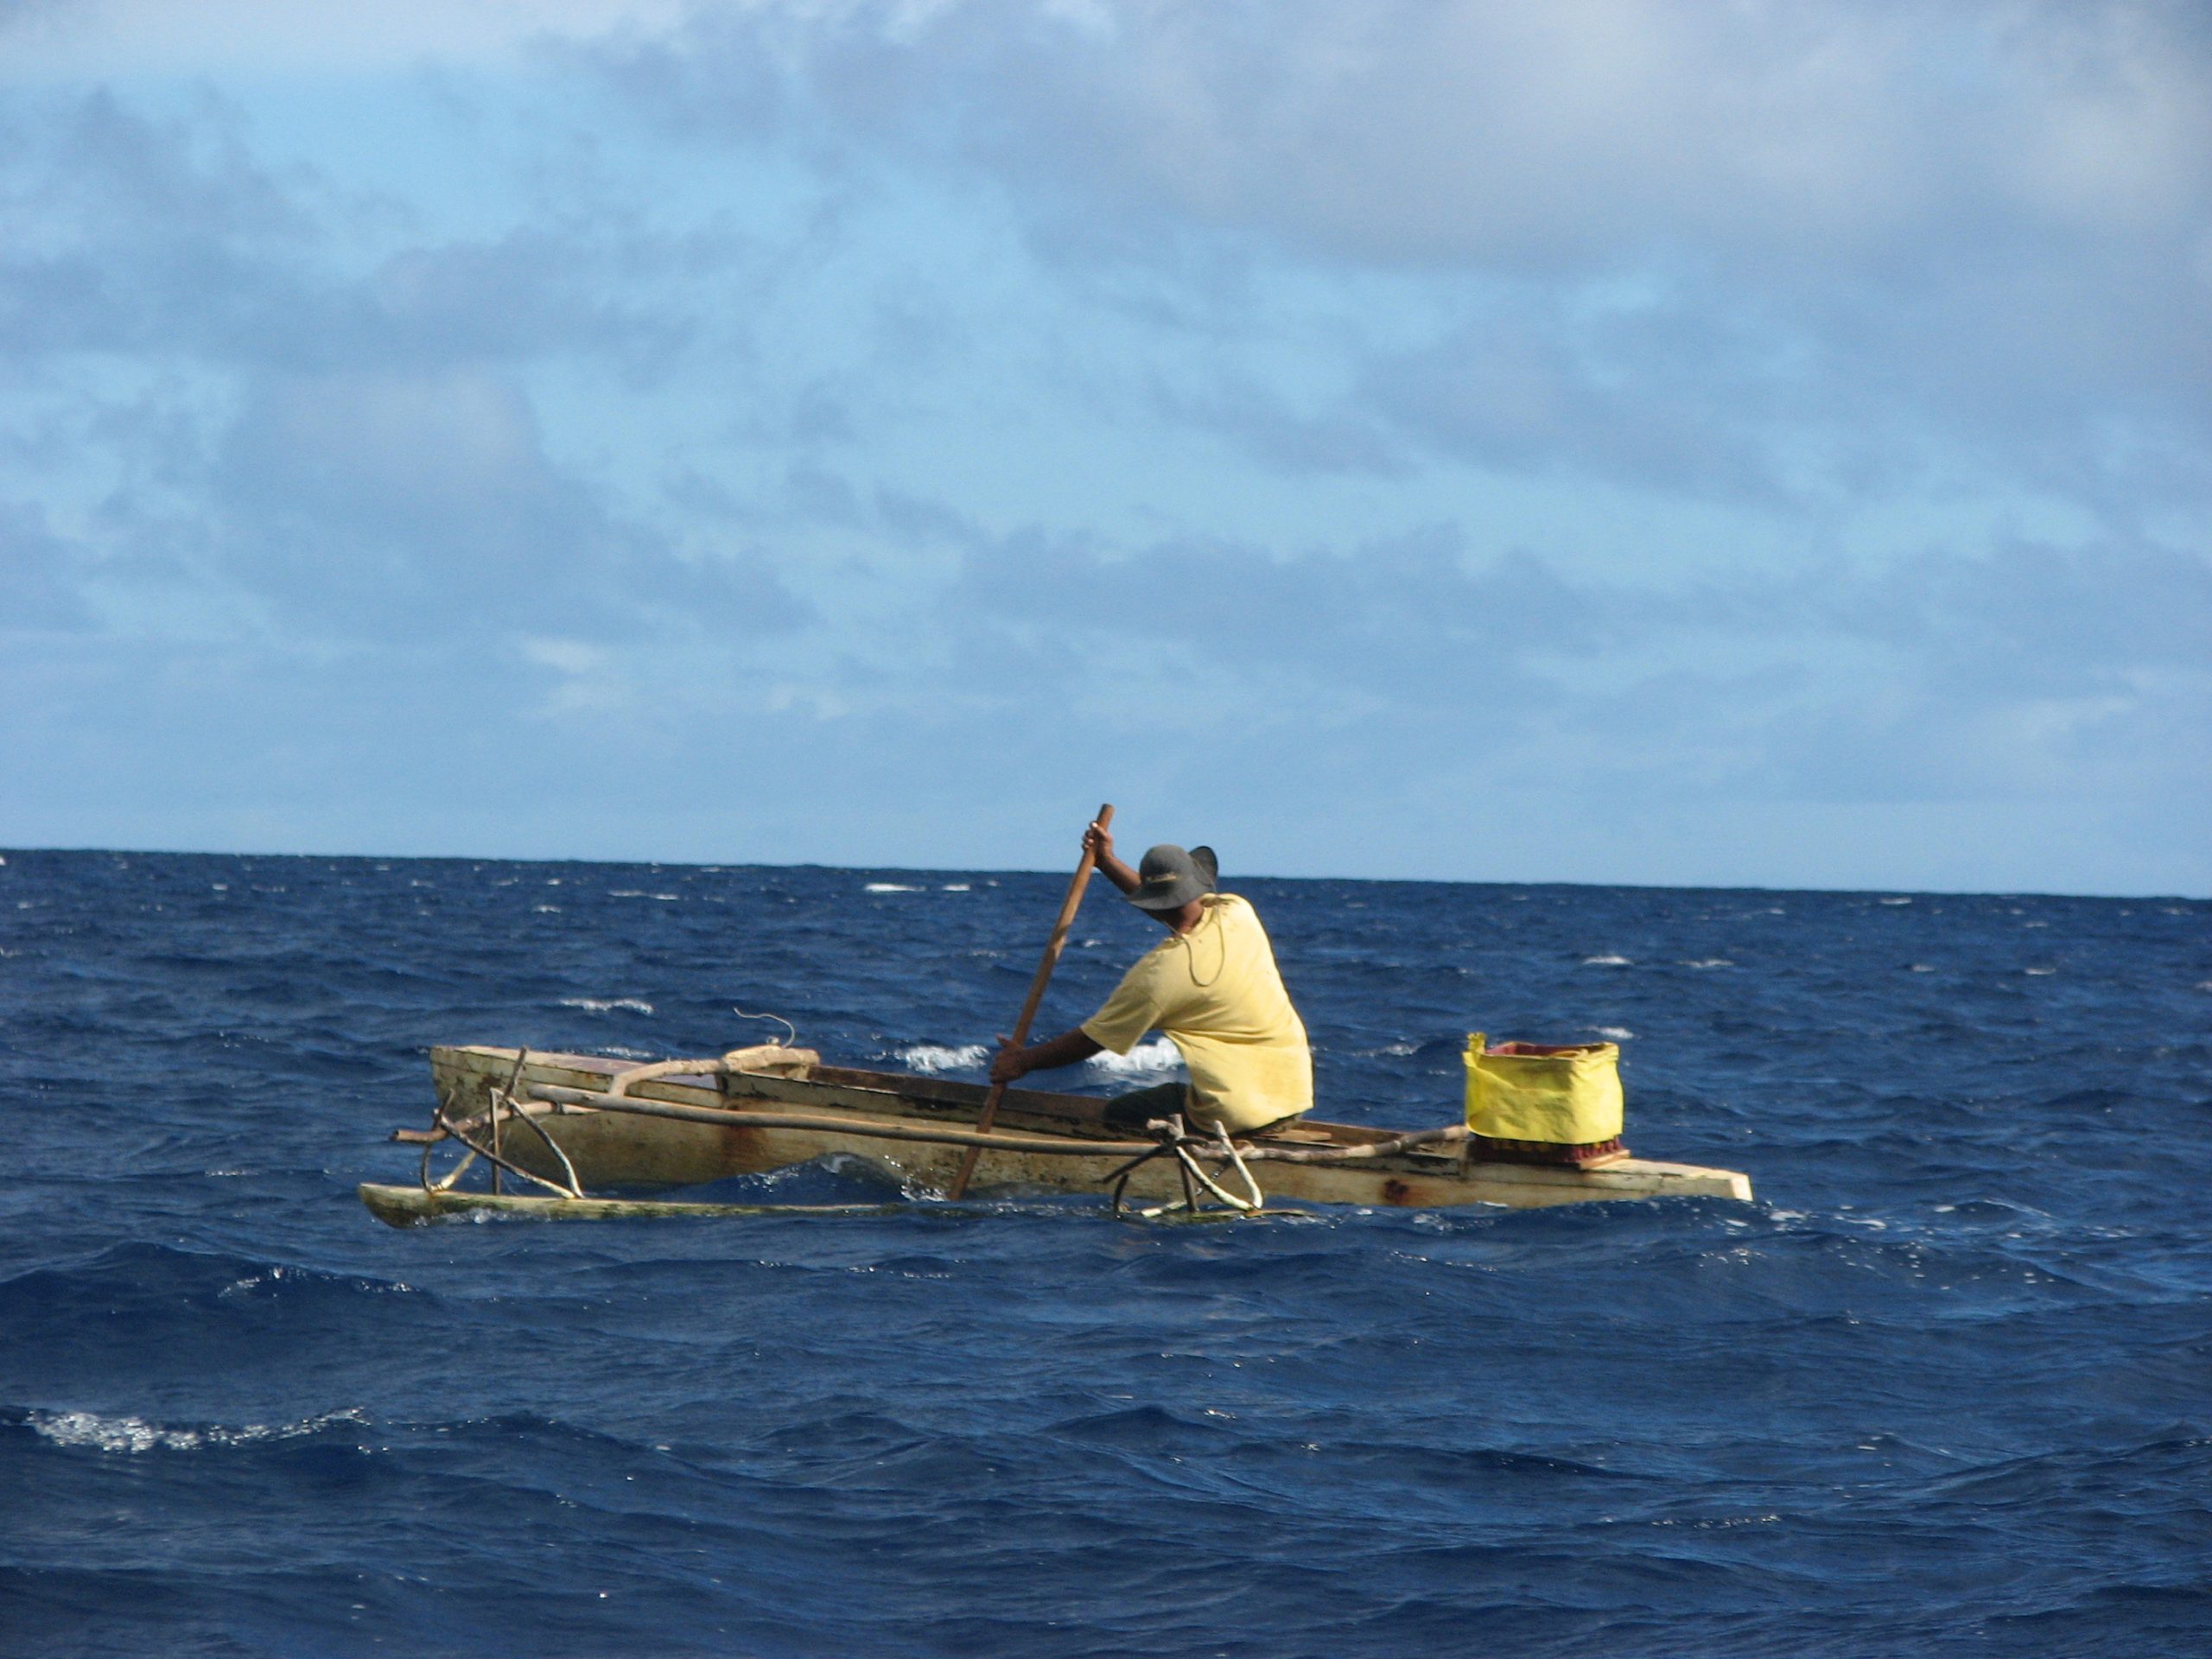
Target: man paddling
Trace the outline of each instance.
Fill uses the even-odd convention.
[[[1136,1091],[1108,1103],[1106,1123],[1125,1129],[1180,1111],[1201,1127],[1246,1133],[1296,1117],[1312,1106],[1312,1066],[1306,1033],[1284,988],[1268,939],[1251,905],[1241,897],[1214,892],[1218,867],[1210,848],[1152,847],[1135,870],[1115,856],[1110,830],[1094,822],[1084,840],[1097,867],[1136,906],[1163,924],[1171,936],[1134,964],[1103,1007],[1083,1025],[1046,1042],[1027,1046],[1005,1037],[989,1072],[994,1084],[1011,1084],[1030,1072],[1074,1065],[1107,1049],[1125,1055],[1148,1030],[1160,1029],[1182,1053],[1191,1080]]]

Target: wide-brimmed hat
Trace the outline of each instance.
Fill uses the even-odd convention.
[[[1154,846],[1145,854],[1139,867],[1140,884],[1126,896],[1133,905],[1150,912],[1174,910],[1213,890],[1217,876],[1217,861],[1211,849],[1202,846],[1187,850],[1171,842]]]

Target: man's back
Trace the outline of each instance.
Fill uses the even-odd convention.
[[[1187,932],[1171,936],[1134,964],[1108,1002],[1080,1029],[1102,1046],[1124,1054],[1149,1029],[1159,1028],[1177,1046],[1191,1073],[1193,1117],[1235,1130],[1255,1128],[1312,1109],[1312,1065],[1306,1034],[1281,981],[1266,932],[1250,904],[1236,894],[1206,896],[1203,918]]]

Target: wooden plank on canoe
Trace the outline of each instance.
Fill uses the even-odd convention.
[[[416,1186],[364,1183],[357,1189],[363,1203],[377,1218],[397,1228],[478,1213],[524,1216],[547,1220],[705,1218],[773,1216],[886,1215],[913,1207],[898,1203],[806,1205],[762,1204],[731,1204],[631,1199],[577,1199],[459,1191],[429,1192]]]

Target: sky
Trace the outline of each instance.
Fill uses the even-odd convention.
[[[0,845],[1053,869],[1103,799],[1128,844],[1211,842],[1231,874],[2212,895],[2212,10],[2184,3],[1323,0],[0,0]]]

